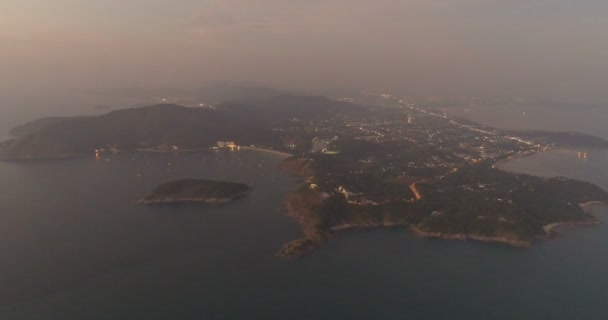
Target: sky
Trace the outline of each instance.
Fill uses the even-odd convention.
[[[348,87],[439,95],[470,95],[542,98],[567,101],[608,102],[608,1],[600,0],[265,0],[0,0],[0,94],[61,90],[83,90],[99,88],[183,86],[191,87],[225,81],[251,81],[285,88],[319,90]]]

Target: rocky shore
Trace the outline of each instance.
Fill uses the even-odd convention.
[[[307,254],[324,245],[326,243],[317,243],[311,240],[306,238],[294,240],[283,245],[275,255],[282,258],[291,259],[296,258]]]
[[[453,234],[449,234],[438,232],[434,232],[424,231],[415,226],[411,226],[410,229],[413,233],[415,235],[422,238],[435,238],[449,240],[471,240],[490,243],[500,243],[510,245],[510,246],[523,248],[528,247],[532,244],[532,240],[526,240],[518,239],[517,236],[513,235],[486,236],[478,234],[467,234],[463,233]]]
[[[352,229],[402,227],[407,228],[417,237],[505,244],[513,247],[522,248],[528,247],[538,240],[549,240],[557,234],[554,229],[563,226],[577,226],[592,225],[600,223],[587,209],[592,206],[607,204],[601,201],[580,202],[592,199],[606,200],[606,193],[592,184],[557,178],[543,180],[529,176],[516,177],[522,179],[559,194],[564,194],[564,203],[577,203],[586,213],[569,205],[564,215],[552,214],[541,215],[548,221],[557,221],[543,226],[532,221],[523,229],[504,224],[505,222],[516,223],[508,220],[496,219],[496,223],[502,223],[501,227],[492,228],[491,221],[480,227],[477,223],[466,224],[461,228],[451,228],[449,224],[429,223],[428,218],[439,219],[440,215],[432,215],[425,220],[419,217],[429,212],[414,206],[402,207],[400,213],[392,211],[394,215],[383,213],[375,207],[359,206],[341,201],[334,195],[318,191],[316,184],[318,178],[312,164],[304,159],[290,158],[281,163],[281,168],[290,173],[303,177],[307,184],[286,197],[285,202],[289,214],[302,226],[303,238],[284,244],[276,255],[286,258],[294,258],[308,253],[326,244],[336,232]],[[499,165],[514,158],[533,155],[535,151],[513,154],[507,159],[494,163],[494,167]],[[541,204],[549,200],[537,197],[530,197],[530,201],[536,201]],[[522,206],[521,212],[539,209],[533,206]],[[334,215],[331,212],[341,212],[346,214]],[[572,189],[567,193],[561,192],[566,188]],[[488,212],[496,208],[487,208]],[[503,171],[495,169],[494,173]],[[503,174],[502,178],[510,179]]]

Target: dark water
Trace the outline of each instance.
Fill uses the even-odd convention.
[[[608,191],[608,149],[569,149],[567,150],[557,150],[539,153],[533,156],[520,158],[514,161],[508,162],[500,166],[500,169],[547,177],[558,176],[563,176],[591,182]]]
[[[587,107],[581,108],[574,105],[570,107],[562,107],[538,105],[507,105],[499,107],[480,106],[464,108],[447,108],[448,113],[452,115],[465,118],[494,127],[500,128],[522,130],[568,131],[572,131],[595,135],[608,140],[608,107],[594,108]]]
[[[98,160],[92,158],[22,163],[0,162],[0,319],[377,319],[608,319],[608,249],[608,228],[604,225],[568,231],[565,236],[524,249],[467,242],[416,239],[402,229],[345,232],[333,239],[329,245],[301,259],[286,261],[272,256],[282,243],[299,236],[299,227],[281,212],[280,202],[285,194],[299,185],[299,180],[277,169],[280,159],[265,153],[244,152],[240,153],[164,154],[125,154]],[[183,177],[215,178],[244,182],[256,187],[248,197],[226,206],[141,207],[131,203],[159,183]],[[536,172],[596,176],[598,183],[608,187],[608,178],[597,174],[596,163],[607,163],[606,153],[588,158],[587,169],[572,169],[571,165],[563,166],[569,155],[545,154],[536,157],[543,165],[536,167],[535,157],[523,158],[508,165],[521,170],[532,167]],[[598,207],[596,211],[603,220],[608,220],[605,209]]]

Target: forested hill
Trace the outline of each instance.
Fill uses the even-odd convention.
[[[30,134],[41,130],[42,129],[67,120],[81,118],[88,118],[88,116],[84,116],[80,117],[47,117],[35,120],[16,127],[11,129],[9,133],[12,137],[21,138],[25,137]]]
[[[273,125],[285,122],[325,119],[352,114],[363,114],[371,112],[364,107],[335,101],[321,97],[280,96],[275,98],[256,100],[249,103],[228,103],[217,105],[215,109],[203,108],[193,108],[170,104],[164,104],[145,107],[117,110],[100,116],[55,118],[38,120],[14,129],[19,134],[17,138],[0,144],[0,158],[31,158],[69,156],[91,153],[95,149],[111,146],[123,150],[157,147],[162,145],[175,146],[182,148],[200,148],[214,146],[218,140],[227,140],[234,141],[240,145],[254,144],[275,147],[281,147],[281,138],[277,133],[272,131]]]
[[[14,158],[66,156],[89,153],[94,149],[107,146],[114,146],[119,149],[127,149],[147,148],[162,145],[177,145],[184,148],[209,147],[213,145],[219,140],[235,140],[241,144],[262,143],[270,144],[275,143],[276,139],[270,130],[237,119],[217,110],[194,108],[167,104],[113,111],[104,115],[93,117],[64,118],[59,121],[52,121],[33,129],[23,137],[6,142],[1,145],[0,156]]]

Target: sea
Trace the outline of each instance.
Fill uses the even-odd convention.
[[[550,241],[541,241],[526,249],[467,241],[451,241],[416,238],[403,228],[376,229],[341,232],[331,239],[328,245],[302,258],[286,260],[274,256],[283,243],[301,236],[300,228],[286,213],[282,205],[283,196],[302,185],[301,179],[281,171],[278,166],[282,159],[273,154],[250,150],[242,151],[175,153],[128,153],[71,159],[0,163],[0,320],[62,319],[291,319],[608,319],[608,224],[559,230],[562,235]],[[219,179],[246,183],[256,188],[246,197],[224,206],[141,206],[133,203],[159,184],[182,178]],[[608,190],[608,150],[556,150],[510,161],[502,169],[544,176],[564,176],[590,181]],[[600,205],[590,208],[601,221],[608,222],[608,210]],[[581,158],[578,152],[588,152],[587,158]]]

